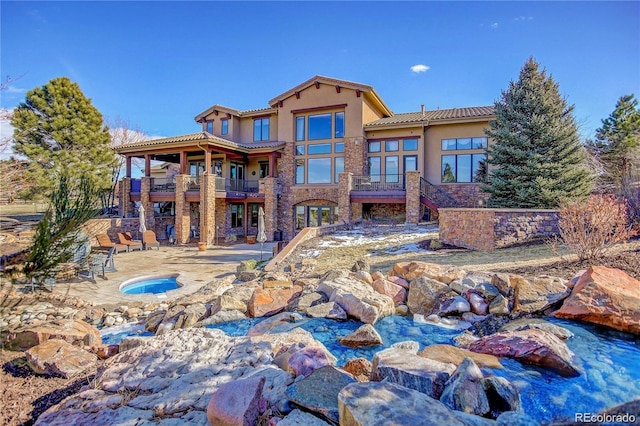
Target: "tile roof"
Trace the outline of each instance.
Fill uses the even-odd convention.
[[[425,111],[424,115],[420,112],[401,113],[365,124],[365,128],[415,123],[426,122],[432,122],[440,120],[452,120],[469,118],[490,116],[494,115],[494,106],[481,106],[479,107],[473,107],[457,108],[437,110]]]
[[[231,141],[211,134],[206,132],[200,132],[191,134],[181,135],[173,137],[157,139],[153,139],[121,145],[115,148],[117,152],[126,151],[131,148],[142,147],[155,146],[174,143],[201,141],[234,149],[239,149],[250,150],[262,148],[276,148],[284,145],[286,142],[278,141],[270,141],[250,143],[240,143]]]

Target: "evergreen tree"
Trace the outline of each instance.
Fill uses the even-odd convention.
[[[640,170],[640,111],[637,98],[633,94],[623,96],[619,99],[614,110],[607,119],[602,120],[602,127],[596,130],[596,140],[590,144],[590,148],[597,156],[603,164],[605,172],[602,178],[605,184],[611,187],[615,193],[620,193],[624,186],[629,184],[636,179]]]
[[[539,71],[539,65],[533,58],[529,58],[521,70],[518,81],[511,82],[495,105],[496,120],[491,122],[486,134],[493,140],[488,150],[489,177],[483,190],[491,195],[490,204],[497,207],[526,208],[555,208],[564,200],[585,197],[591,191],[593,179],[585,164],[585,148],[580,143],[572,106],[560,95],[557,83],[543,70]]]
[[[116,160],[116,155],[109,146],[111,139],[107,128],[103,123],[103,117],[82,92],[79,86],[63,76],[52,80],[43,86],[29,91],[24,102],[15,109],[11,122],[14,127],[14,151],[29,159],[28,173],[35,183],[33,193],[51,193],[59,177],[66,174],[72,179],[84,177],[100,192],[109,190],[111,182],[111,172]]]

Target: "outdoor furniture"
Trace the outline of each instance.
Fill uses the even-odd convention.
[[[121,252],[128,252],[129,250],[128,245],[115,243],[112,242],[107,234],[100,234],[96,236],[99,248],[108,249],[114,248],[114,254]]]
[[[138,249],[138,250],[142,250],[143,249],[143,245],[142,241],[138,240],[133,240],[131,235],[128,231],[124,233],[118,233],[118,236],[120,244],[126,245],[128,247],[128,251],[132,251]]]
[[[145,249],[145,250],[149,250],[150,248],[155,246],[159,251],[160,245],[156,238],[155,232],[151,230],[148,230],[143,233],[143,245]]]

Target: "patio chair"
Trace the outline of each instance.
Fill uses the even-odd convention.
[[[128,245],[120,244],[112,242],[107,234],[100,234],[96,236],[99,248],[108,249],[114,248],[114,254],[121,252],[128,252],[129,250]]]
[[[160,245],[156,238],[155,232],[151,230],[146,230],[143,234],[143,243],[145,250],[149,250],[151,248],[155,246],[159,251]]]
[[[126,232],[124,233],[118,233],[118,236],[120,244],[126,245],[128,247],[128,251],[132,251],[137,249],[142,251],[143,247],[142,241],[138,240],[133,240],[131,234],[132,233]]]
[[[90,257],[84,266],[79,272],[78,276],[90,278],[94,280],[97,275],[101,275],[102,277],[106,278],[105,272],[105,268],[104,253],[96,253]]]

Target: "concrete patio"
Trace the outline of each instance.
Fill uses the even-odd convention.
[[[99,304],[124,303],[138,301],[150,303],[174,299],[183,295],[193,293],[203,285],[215,279],[235,274],[237,266],[241,261],[251,259],[260,260],[260,244],[251,244],[242,243],[228,246],[213,246],[202,252],[193,246],[161,246],[159,250],[135,251],[117,254],[114,258],[116,272],[106,272],[106,277],[98,276],[93,280],[81,277],[67,282],[58,282],[53,289],[54,293],[69,295]],[[120,285],[129,279],[164,276],[178,274],[177,281],[183,287],[161,294],[125,295],[120,290]],[[261,258],[266,260],[272,257],[272,248],[276,243],[265,243]]]

